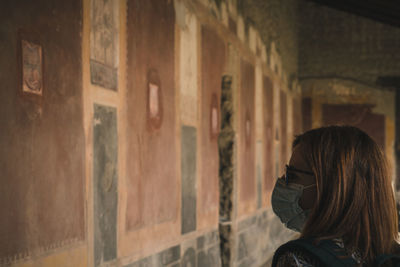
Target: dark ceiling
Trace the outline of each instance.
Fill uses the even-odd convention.
[[[357,0],[359,1],[351,0],[307,0],[309,1],[324,5],[347,12],[368,18],[387,24],[397,27],[400,27],[400,0]]]

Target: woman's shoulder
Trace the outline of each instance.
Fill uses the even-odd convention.
[[[294,250],[292,251],[287,251],[280,254],[277,260],[273,266],[280,267],[314,267],[318,266],[318,265],[312,257],[306,253],[299,251]]]
[[[302,239],[296,239],[288,242],[282,245],[276,250],[274,255],[273,260],[272,266],[276,267],[291,266],[298,267],[302,266],[307,267],[315,267],[320,265],[315,257],[312,252],[312,243],[310,240]]]
[[[350,266],[357,265],[361,263],[359,259],[355,253],[350,253],[344,248],[343,244],[344,243],[337,239],[322,240],[318,241],[315,239],[299,239],[289,241],[278,248],[275,253],[272,266],[311,266],[315,267],[320,266],[336,266],[344,264],[348,264]]]

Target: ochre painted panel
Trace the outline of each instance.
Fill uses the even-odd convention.
[[[28,1],[15,1],[2,4],[0,30],[2,51],[0,55],[0,125],[0,184],[0,264],[7,257],[18,260],[27,256],[35,257],[61,247],[69,246],[85,239],[85,220],[84,215],[85,191],[84,172],[85,160],[82,100],[82,57],[81,53],[82,5],[81,0],[60,1],[56,4],[51,0]]]
[[[128,1],[127,28],[127,48],[128,52],[127,73],[127,138],[127,198],[126,229],[131,230],[172,220],[176,219],[178,207],[178,180],[176,166],[175,83],[174,85],[175,72],[174,51],[175,29],[175,17],[173,1],[141,0]]]
[[[210,210],[216,210],[219,202],[218,198],[219,194],[218,185],[219,161],[218,148],[218,136],[220,129],[220,104],[222,77],[225,63],[225,44],[212,29],[206,27],[202,27],[201,50],[202,81],[201,106],[202,113],[201,120],[201,167],[202,165],[200,184],[201,189],[200,204],[200,211],[204,213]]]
[[[247,201],[252,200],[255,196],[255,134],[255,113],[254,109],[255,105],[255,70],[253,65],[243,60],[242,59],[240,67],[241,80],[240,85],[240,92],[239,103],[240,107],[239,116],[239,138],[240,142],[239,144],[240,148],[239,152],[240,176],[239,188],[240,196],[240,201]]]

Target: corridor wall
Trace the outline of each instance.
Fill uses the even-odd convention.
[[[294,100],[300,96],[300,88],[294,80],[289,82],[273,40],[266,44],[261,38],[257,30],[240,12],[235,1],[183,0],[79,0],[56,2],[48,0],[29,1],[17,0],[3,5],[0,44],[5,53],[1,53],[1,87],[0,180],[4,186],[0,187],[1,212],[0,227],[0,266],[261,266],[270,259],[275,248],[294,234],[284,228],[272,212],[270,198],[275,179],[288,159],[293,131],[302,131],[292,118],[302,106]],[[224,166],[221,159],[230,158]],[[229,150],[221,150],[226,144]]]

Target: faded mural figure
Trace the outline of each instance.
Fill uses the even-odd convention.
[[[116,109],[111,107],[95,105],[94,110],[93,147],[94,158],[93,165],[94,174],[93,178],[94,208],[94,254],[95,266],[100,266],[105,262],[115,259],[117,254],[117,247],[116,243],[117,237],[116,230],[118,194],[118,149],[117,122]]]
[[[91,79],[92,83],[112,90],[117,90],[117,74],[118,54],[118,33],[117,29],[118,13],[118,2],[114,0],[92,0],[91,29],[91,41],[90,45],[91,51]]]
[[[23,72],[23,92],[33,93],[35,94],[42,95],[42,48],[40,45],[34,44],[24,40],[22,40],[22,50]]]
[[[210,129],[211,139],[215,138],[218,136],[219,130],[219,123],[218,104],[218,99],[216,93],[212,94],[211,104],[210,121]]]
[[[93,23],[92,27],[93,31],[94,58],[103,63],[109,65],[113,65],[113,58],[114,54],[113,47],[114,36],[113,25],[113,6],[111,0],[97,0],[93,7],[95,7],[93,17]]]
[[[250,113],[247,109],[246,111],[245,120],[245,136],[246,148],[250,146],[251,140],[251,124]]]
[[[162,97],[160,77],[156,69],[150,69],[148,73],[148,77],[147,78],[148,82],[147,95],[148,101],[147,99],[147,104],[148,122],[149,130],[153,130],[157,129],[161,127],[162,119]]]

